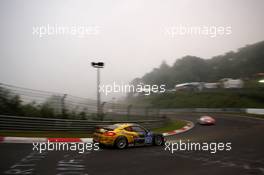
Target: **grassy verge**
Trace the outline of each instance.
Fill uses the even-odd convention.
[[[264,108],[264,102],[263,104],[264,97],[264,93],[263,89],[241,89],[237,90],[231,89],[223,89],[221,90],[210,91],[194,92],[180,92],[171,93],[155,94],[147,96],[141,96],[134,98],[130,99],[129,103],[134,104],[143,104],[159,108]]]
[[[230,113],[226,112],[221,113],[219,112],[220,113],[215,112],[217,113],[207,112],[209,113],[203,112],[178,112],[174,114],[170,114],[173,115],[179,116],[184,115],[201,115],[201,116],[203,115],[216,116],[214,115],[219,116],[223,115],[225,116],[229,116],[244,117],[248,117],[257,118],[264,119],[264,115],[255,114],[239,113],[234,113],[228,112]]]
[[[160,128],[153,129],[153,131],[161,133],[175,130],[179,129],[183,127],[187,124],[187,122],[182,120],[180,120],[174,121],[176,120],[172,121],[169,122],[164,126]]]

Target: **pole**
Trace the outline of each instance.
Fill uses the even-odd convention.
[[[61,99],[61,113],[63,118],[67,118],[66,115],[66,110],[65,103],[65,99],[67,96],[67,94],[64,94]]]
[[[98,119],[100,119],[101,109],[100,94],[100,68],[97,68],[97,115]]]
[[[91,62],[92,67],[97,68],[97,117],[100,121],[101,115],[101,107],[100,92],[100,68],[103,68],[104,67],[104,63],[102,62]]]

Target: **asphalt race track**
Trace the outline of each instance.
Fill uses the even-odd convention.
[[[189,140],[193,142],[232,142],[232,150],[218,152],[214,154],[204,151],[177,151],[173,153],[165,151],[165,147],[146,147],[128,148],[124,150],[117,150],[108,148],[97,151],[88,152],[81,154],[76,152],[68,151],[47,152],[40,154],[32,151],[32,144],[20,144],[4,143],[0,144],[0,174],[75,174],[98,175],[111,175],[124,174],[131,175],[138,174],[155,175],[159,174],[168,175],[176,174],[183,175],[203,174],[226,175],[247,175],[264,174],[264,120],[260,120],[238,117],[223,116],[220,114],[216,114],[216,125],[212,126],[203,126],[197,125],[190,131],[175,136],[171,136],[167,138],[172,143],[180,140]],[[190,116],[185,114],[178,118],[195,121],[199,115]]]

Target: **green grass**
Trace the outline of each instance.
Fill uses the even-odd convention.
[[[263,89],[241,89],[237,90],[231,89],[222,89],[220,90],[211,91],[195,92],[181,92],[157,94],[154,94],[146,97],[146,96],[131,98],[129,102],[132,104],[136,104],[140,102],[142,104],[148,105],[154,108],[264,108],[264,102],[263,104],[264,97],[264,93]]]
[[[181,120],[174,121],[176,120],[168,122],[165,126],[164,126],[160,128],[153,129],[153,131],[158,132],[160,133],[165,132],[171,131],[179,129],[183,127],[184,127],[187,123],[188,122]]]

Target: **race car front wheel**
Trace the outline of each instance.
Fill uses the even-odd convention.
[[[127,147],[127,139],[124,137],[118,137],[115,142],[115,147],[119,149],[123,149]]]
[[[154,145],[160,146],[163,145],[163,141],[164,143],[162,136],[158,136],[160,135],[154,137]]]

